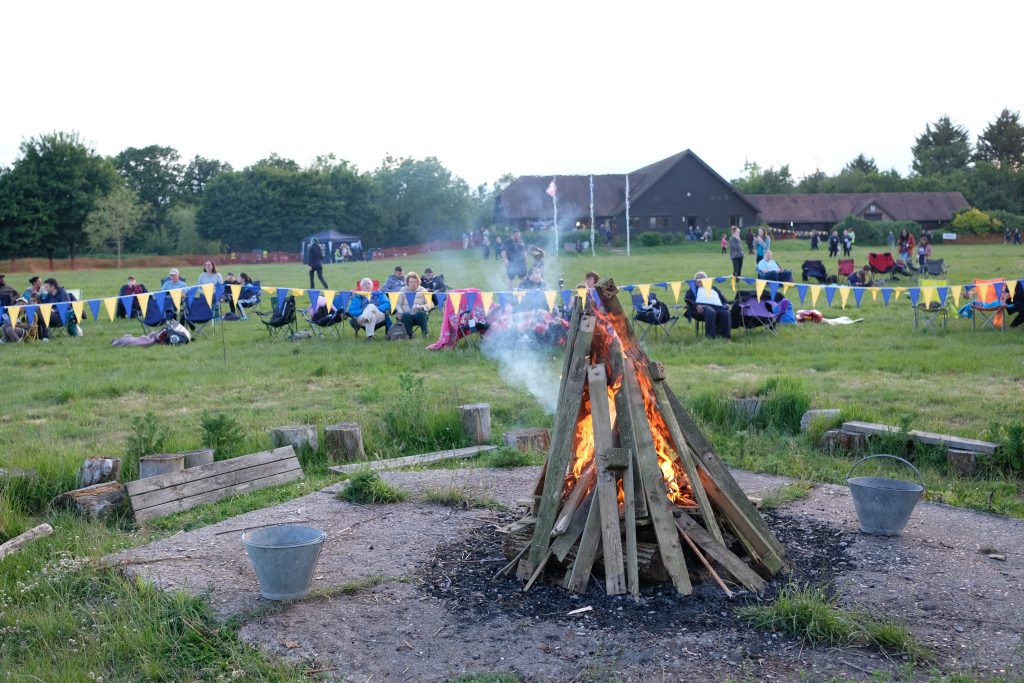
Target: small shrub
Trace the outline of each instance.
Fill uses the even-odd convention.
[[[424,491],[423,500],[428,503],[458,508],[485,508],[495,510],[505,510],[506,506],[490,496],[485,495],[453,485],[445,487],[431,488]]]
[[[371,452],[387,454],[388,458],[397,455],[452,449],[466,445],[467,437],[456,408],[457,401],[429,394],[425,388],[423,377],[402,371],[398,376],[397,394],[381,415],[382,428],[371,431],[367,438]]]
[[[234,454],[238,451],[238,445],[243,439],[243,430],[235,418],[223,413],[201,417],[202,442],[205,447],[214,449],[216,456],[221,457]]]
[[[642,246],[649,247],[655,247],[663,244],[663,237],[661,233],[655,232],[645,232],[640,235],[640,242]]]
[[[382,480],[377,472],[367,469],[363,469],[356,472],[350,477],[348,485],[340,491],[337,497],[344,501],[362,504],[381,504],[402,502],[408,498],[408,492],[388,484]]]
[[[727,432],[741,429],[744,421],[737,412],[732,401],[715,390],[703,390],[696,393],[691,400],[691,406],[695,414],[717,431]]]
[[[783,485],[771,493],[763,497],[762,502],[762,509],[769,510],[804,498],[808,496],[813,488],[812,482],[806,481],[798,481]]]
[[[163,452],[167,437],[167,430],[154,413],[148,412],[140,417],[133,418],[131,422],[131,430],[126,441],[125,460],[122,464],[123,475],[126,480],[134,479],[138,473],[138,461],[142,456]]]
[[[536,464],[530,453],[526,453],[512,447],[504,446],[492,451],[488,452],[483,455],[480,462],[481,466],[492,468],[516,468]]]

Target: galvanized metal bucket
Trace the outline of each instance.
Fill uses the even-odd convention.
[[[325,532],[317,528],[293,525],[282,525],[242,533],[242,540],[259,582],[261,596],[270,600],[289,600],[304,597],[309,591],[314,569],[326,537]]]
[[[846,478],[853,500],[861,531],[868,534],[887,536],[897,536],[903,531],[916,504],[920,498],[925,488],[919,472],[914,465],[902,458],[887,454],[878,454],[861,458],[851,468]],[[856,467],[865,461],[874,458],[888,458],[896,460],[913,469],[920,484],[896,479],[880,477],[858,477],[850,479],[850,475]]]

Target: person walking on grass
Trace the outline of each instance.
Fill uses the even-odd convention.
[[[314,274],[318,277],[324,289],[328,289],[328,284],[324,278],[323,273],[323,253],[318,239],[314,238],[311,242],[309,250],[309,275],[310,289],[313,289],[315,285],[314,280]]]
[[[736,226],[732,226],[731,231],[731,236],[728,243],[729,249],[729,253],[733,266],[733,277],[741,277],[744,256],[743,247],[740,235],[740,229]]]

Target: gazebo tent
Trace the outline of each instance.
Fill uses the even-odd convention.
[[[343,234],[333,230],[324,230],[303,238],[301,245],[302,262],[308,265],[308,255],[310,246],[313,239],[317,239],[322,249],[325,263],[334,263],[334,251],[343,244],[348,244],[352,252],[352,259],[357,260],[362,260],[362,250],[361,237]]]

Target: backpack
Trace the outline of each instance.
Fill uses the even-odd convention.
[[[636,319],[645,322],[658,325],[663,324],[668,321],[670,317],[670,313],[667,305],[659,301],[652,293],[649,297],[649,301],[648,305],[643,307],[636,315]]]
[[[404,324],[392,324],[386,334],[386,338],[388,341],[401,340],[408,340],[409,336]]]
[[[273,327],[280,327],[290,324],[295,318],[295,297],[289,295],[284,301],[277,311],[276,309],[273,315],[270,319],[267,324]]]

